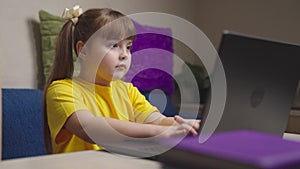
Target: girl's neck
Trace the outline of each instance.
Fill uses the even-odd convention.
[[[100,79],[96,78],[95,80],[95,84],[103,86],[110,86],[111,81],[107,81]]]
[[[88,82],[91,83],[102,86],[110,86],[111,81],[109,81],[96,77],[97,78],[93,77],[90,77],[85,75],[81,72],[78,77],[78,78]]]

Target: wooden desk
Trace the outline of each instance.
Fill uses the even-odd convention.
[[[99,169],[122,169],[120,168],[129,169],[161,169],[166,168],[160,163],[155,161],[143,159],[139,159],[131,157],[114,154],[104,152],[96,151],[81,151],[83,152],[70,153],[53,155],[49,155],[29,158],[25,158],[13,160],[5,160],[0,163],[0,168],[3,169]]]

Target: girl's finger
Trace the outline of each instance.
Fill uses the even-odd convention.
[[[196,130],[198,130],[200,126],[200,120],[188,120],[188,124],[194,128]]]
[[[175,121],[180,124],[186,123],[186,121],[181,117],[177,115],[175,115],[174,118]]]
[[[179,136],[177,135],[183,135],[187,134],[188,130],[184,129],[180,129],[181,130],[177,130],[175,133],[175,135]]]
[[[197,135],[197,131],[191,126],[185,123],[181,124],[181,127],[187,130],[187,131],[193,135]]]

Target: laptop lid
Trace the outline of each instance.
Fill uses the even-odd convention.
[[[224,68],[227,85],[227,94],[225,108],[220,122],[215,131],[222,131],[246,129],[253,130],[282,135],[286,129],[289,115],[295,95],[300,73],[300,46],[292,44],[270,40],[232,32],[225,31],[223,35],[219,51],[219,56]],[[202,116],[201,129],[207,120],[207,114],[210,107],[210,97],[209,97]]]

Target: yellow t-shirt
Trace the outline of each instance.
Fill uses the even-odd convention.
[[[71,133],[63,127],[68,117],[78,110],[88,110],[96,116],[99,116],[112,118],[134,122],[143,123],[146,118],[153,112],[158,111],[158,109],[150,104],[140,92],[130,83],[126,83],[120,80],[111,82],[110,86],[103,86],[97,85],[78,79],[67,79],[63,80],[58,80],[51,83],[47,90],[46,99],[48,123],[50,130],[53,153],[69,152],[85,150],[98,150],[102,148],[97,145],[88,143]]]

